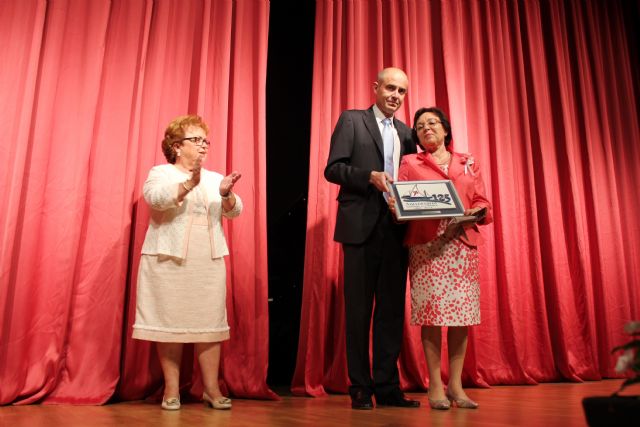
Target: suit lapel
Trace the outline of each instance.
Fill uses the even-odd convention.
[[[401,158],[405,153],[405,144],[403,143],[407,138],[405,135],[405,127],[400,125],[399,126],[399,122],[394,115],[393,123],[394,121],[394,126],[398,134],[399,139],[400,143],[400,152]]]
[[[370,109],[365,110],[364,122],[367,129],[370,134],[375,142],[379,152],[381,156],[384,156],[384,148],[382,138],[372,107],[368,108]]]
[[[463,174],[464,168],[463,164],[461,162],[461,156],[455,155],[457,154],[452,154],[452,157],[451,162],[449,168],[449,175],[453,180],[454,176],[456,178],[462,174]]]

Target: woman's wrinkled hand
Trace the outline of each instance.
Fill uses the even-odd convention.
[[[464,215],[468,216],[472,216],[473,215],[482,209],[484,209],[481,207],[477,207],[473,208],[465,210]]]
[[[224,197],[228,196],[232,190],[236,182],[241,178],[241,174],[234,170],[232,173],[224,177],[220,184],[219,190],[219,194]]]

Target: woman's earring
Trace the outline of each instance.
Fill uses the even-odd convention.
[[[181,156],[180,150],[176,150],[176,153],[178,157]]]

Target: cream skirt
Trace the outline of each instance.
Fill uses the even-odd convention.
[[[211,247],[207,225],[192,224],[186,260],[162,255],[142,255],[139,269],[137,289],[136,317],[133,334],[133,338],[150,341],[187,343],[200,342],[217,342],[226,340],[230,337],[226,311],[226,270],[223,258],[211,259]]]

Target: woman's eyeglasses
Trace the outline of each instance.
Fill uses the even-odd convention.
[[[175,142],[178,142],[187,140],[191,142],[195,145],[199,147],[203,147],[203,146],[208,148],[210,145],[210,141],[205,138],[197,136],[193,137],[189,137],[180,139]]]
[[[424,123],[418,124],[415,128],[417,132],[421,131],[428,127],[433,129],[434,128],[442,122],[436,119],[429,119]]]

